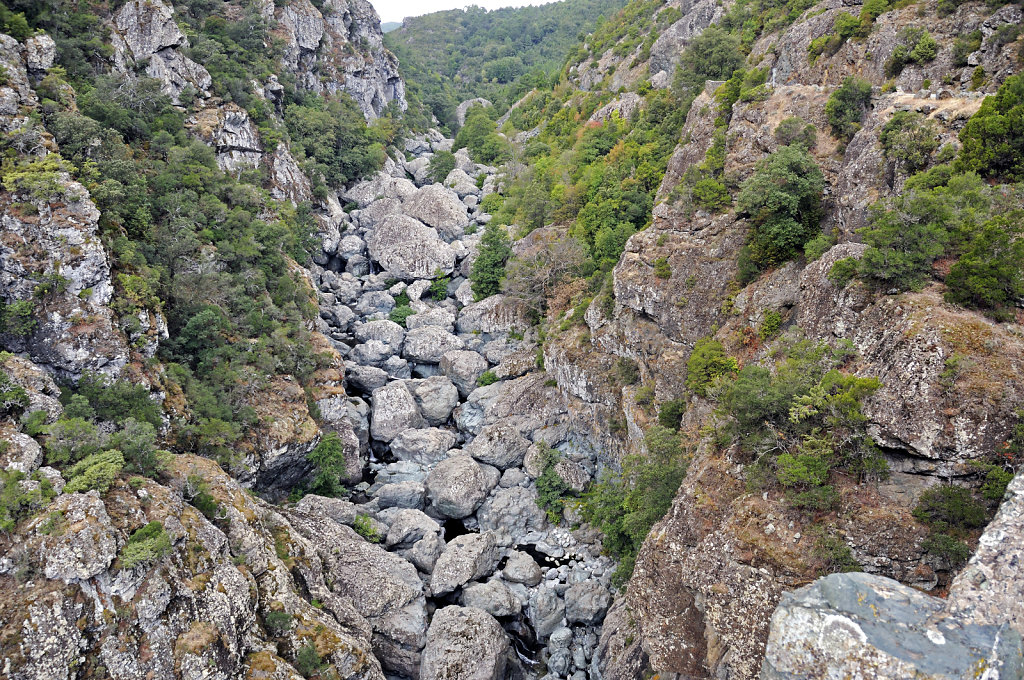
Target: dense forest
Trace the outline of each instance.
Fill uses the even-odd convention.
[[[622,0],[567,0],[533,7],[511,8],[488,11],[477,6],[407,18],[401,28],[387,33],[385,43],[401,60],[403,73],[410,84],[410,88],[445,127],[453,127],[456,106],[462,101],[476,97],[488,98],[502,112],[534,86],[544,85],[564,64],[566,54],[577,45],[583,36],[612,16],[625,4]]]

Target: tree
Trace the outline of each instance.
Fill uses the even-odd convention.
[[[328,496],[337,496],[342,490],[340,479],[346,472],[346,464],[344,446],[338,434],[333,431],[325,434],[319,443],[307,456],[307,460],[316,466],[316,473],[312,482],[309,487],[309,492],[319,495]]]
[[[703,338],[698,340],[692,353],[687,362],[687,372],[685,382],[688,389],[701,396],[707,396],[707,390],[718,377],[735,372],[738,368],[738,363],[735,358],[727,356],[721,343],[711,338]]]
[[[1021,227],[1024,211],[1016,211],[1016,213],[999,216],[983,224],[975,234],[969,248],[952,267],[945,281],[949,290],[945,296],[948,301],[967,306],[990,310],[997,318],[1011,318],[1013,313],[1005,308],[1024,297],[1024,244]]]
[[[895,162],[897,169],[911,175],[927,166],[933,152],[939,147],[934,122],[917,112],[905,111],[897,111],[881,130],[880,138],[886,157]]]
[[[555,287],[566,278],[580,275],[588,255],[582,243],[571,237],[555,238],[543,244],[534,253],[509,261],[505,269],[505,277],[501,287],[505,294],[522,302],[538,313],[543,312],[547,299]]]
[[[509,239],[503,228],[492,221],[486,227],[480,242],[478,255],[472,266],[470,277],[471,286],[477,301],[498,293],[501,289],[501,282],[505,272],[505,264],[511,254]]]
[[[848,142],[860,128],[860,122],[871,98],[871,85],[868,81],[852,76],[847,76],[839,87],[832,94],[827,101],[825,109],[826,117],[836,137],[844,141]]]
[[[967,123],[959,135],[963,148],[958,162],[964,169],[974,171],[985,177],[991,177],[1010,182],[1024,181],[1024,75],[1008,77],[996,95],[987,97],[976,114]]]
[[[752,259],[762,266],[777,264],[800,254],[805,243],[817,234],[820,217],[820,206],[824,185],[824,178],[814,159],[802,145],[790,145],[782,148],[759,163],[753,175],[742,184],[737,203],[738,210],[748,216],[754,228],[750,242]]]

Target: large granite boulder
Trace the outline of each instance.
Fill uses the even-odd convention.
[[[405,201],[404,213],[437,230],[442,239],[450,241],[461,237],[465,227],[469,225],[469,219],[466,208],[455,192],[439,184],[430,184],[419,189]]]
[[[426,481],[426,485],[428,496],[434,509],[443,516],[451,518],[463,518],[472,514],[483,501],[493,486],[481,466],[468,455],[461,454],[447,458],[436,466],[430,473]]]
[[[370,428],[372,438],[389,443],[401,432],[408,429],[425,427],[426,423],[421,415],[415,399],[403,381],[394,381],[373,391],[373,404]]]
[[[476,382],[480,375],[488,370],[489,362],[478,352],[467,350],[451,350],[442,355],[440,361],[440,367],[442,371],[457,387],[462,398],[466,398],[477,386]]]
[[[453,248],[439,238],[436,230],[407,215],[390,215],[367,236],[367,245],[371,258],[393,277],[408,281],[433,278],[437,273],[450,274],[454,268],[456,257]]]
[[[480,579],[493,573],[500,559],[500,552],[493,533],[487,532],[480,534],[467,534],[451,540],[435,564],[431,584],[431,592],[436,596],[447,594],[472,581]]]
[[[438,364],[446,353],[450,351],[462,350],[465,346],[464,340],[437,326],[423,326],[407,332],[403,356],[410,361],[419,363]]]
[[[439,462],[445,459],[448,451],[456,444],[456,435],[450,431],[437,428],[408,429],[398,434],[391,442],[391,452],[398,460],[407,461],[423,464],[431,464]]]
[[[491,615],[479,609],[466,607],[450,606],[436,611],[427,633],[427,644],[423,651],[420,675],[420,680],[500,680],[504,678],[509,650],[509,640],[499,624]]]

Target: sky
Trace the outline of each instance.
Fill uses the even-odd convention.
[[[380,16],[382,22],[400,21],[404,18],[450,9],[461,8],[471,5],[476,5],[489,10],[498,8],[545,4],[545,0],[399,0],[370,0]]]

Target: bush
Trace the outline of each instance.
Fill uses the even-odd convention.
[[[1024,181],[1024,74],[1008,77],[996,94],[985,98],[978,112],[973,115],[960,133],[960,140],[963,146],[958,164],[967,170],[976,172],[984,177],[996,178],[1008,182]]]
[[[264,618],[264,623],[269,634],[273,637],[282,637],[291,629],[293,616],[285,611],[270,611]]]
[[[75,463],[82,459],[97,453],[106,445],[107,439],[97,428],[94,424],[80,418],[61,419],[49,427],[49,435],[46,441],[47,459],[48,464],[59,466]]]
[[[442,183],[451,171],[455,169],[456,165],[456,158],[452,152],[443,150],[435,153],[430,160],[428,166],[428,175],[434,183]]]
[[[9,334],[16,337],[24,337],[32,333],[37,325],[37,321],[35,317],[35,307],[32,300],[19,300],[6,305],[0,298],[0,332]]]
[[[557,473],[555,467],[561,459],[561,455],[555,450],[541,442],[537,444],[541,457],[542,473],[536,478],[537,498],[537,506],[546,512],[549,523],[560,524],[567,497],[576,495],[572,490]]]
[[[369,516],[360,514],[356,516],[352,526],[355,532],[371,543],[380,543],[383,539],[383,537],[374,525]]]
[[[295,668],[303,677],[308,678],[312,676],[324,667],[324,663],[312,642],[306,642],[297,652],[293,664]]]
[[[969,490],[951,485],[940,485],[929,488],[923,492],[913,512],[914,518],[938,530],[957,530],[979,528],[985,525],[987,520],[985,507],[976,501]]]
[[[307,460],[315,465],[315,473],[308,490],[314,494],[333,497],[343,493],[343,488],[340,481],[342,476],[346,474],[347,468],[343,442],[336,432],[327,432],[318,444],[307,456]]]
[[[685,413],[687,407],[687,403],[685,399],[676,399],[663,402],[660,406],[658,414],[658,424],[667,429],[674,431],[679,429],[682,417]]]
[[[101,494],[106,493],[123,468],[125,461],[121,452],[112,449],[89,455],[64,472],[68,481],[64,489],[64,493],[71,493],[98,490]]]
[[[883,127],[880,136],[880,140],[887,158],[896,161],[898,167],[902,168],[907,174],[912,174],[926,167],[934,152],[939,145],[934,122],[919,113],[908,111],[897,111]]]
[[[753,175],[743,183],[737,201],[738,210],[748,215],[753,228],[750,243],[752,261],[762,267],[780,263],[799,255],[805,244],[818,233],[821,200],[824,187],[824,178],[812,156],[800,145],[786,146],[759,162]]]
[[[842,572],[842,573],[862,571],[862,567],[855,559],[851,549],[847,543],[838,537],[823,533],[816,541],[813,554],[824,562],[824,574]]]
[[[171,540],[160,521],[152,521],[132,533],[120,554],[121,569],[131,569],[136,566],[156,561],[168,554],[172,548]]]
[[[983,35],[980,30],[975,30],[968,34],[957,36],[954,41],[954,49],[953,58],[954,66],[959,67],[967,67],[969,55],[977,51],[982,47]]]
[[[25,414],[22,418],[21,423],[23,432],[32,437],[37,437],[46,433],[48,415],[46,411],[38,410]]]
[[[717,378],[738,371],[738,362],[735,358],[727,356],[721,343],[709,337],[698,340],[692,353],[687,362],[686,387],[695,393],[703,397],[707,397],[708,389]]]
[[[860,266],[860,262],[857,258],[847,257],[836,261],[830,269],[826,276],[836,287],[841,288],[845,287],[856,275]]]
[[[20,385],[14,384],[6,372],[0,369],[0,416],[8,415],[13,416],[20,416],[28,406],[30,402],[26,391]]]
[[[923,64],[934,59],[937,53],[937,42],[925,29],[914,27],[904,27],[898,37],[898,42],[890,56],[886,61],[884,67],[887,77],[893,78],[900,74],[907,63]]]
[[[121,424],[130,419],[150,424],[154,429],[162,426],[160,406],[150,396],[149,390],[143,385],[122,380],[112,382],[104,375],[87,371],[83,373],[73,393],[84,397],[99,419]],[[72,393],[61,396],[70,401]]]
[[[947,301],[969,307],[984,309],[999,320],[1009,320],[1013,318],[1016,301],[1024,297],[1024,241],[1021,237],[1024,212],[1016,211],[988,221],[972,234],[971,242],[964,253],[951,268],[945,280],[948,290],[945,296]]]
[[[667,258],[663,257],[655,259],[654,266],[654,276],[660,279],[667,279],[671,277],[672,270]]]
[[[969,547],[963,542],[950,535],[938,531],[929,535],[921,544],[921,548],[926,552],[934,555],[944,560],[953,568],[957,568],[968,561],[971,553]]]
[[[34,472],[30,478],[20,471],[14,470],[0,470],[0,530],[7,532],[12,532],[20,521],[45,506],[56,494],[48,480]],[[38,482],[38,488],[24,488],[20,483],[28,479]]]
[[[636,361],[623,357],[618,357],[614,363],[613,368],[613,375],[616,381],[621,385],[632,385],[636,383],[640,380],[640,374],[639,367]]]
[[[497,225],[493,219],[486,227],[480,242],[479,253],[471,268],[470,279],[472,289],[477,301],[501,292],[501,283],[505,270],[505,264],[511,254],[511,250],[508,237],[503,228]]]
[[[764,313],[763,318],[758,331],[759,336],[762,340],[766,340],[776,335],[780,331],[782,320],[782,316],[777,310],[769,310]]]
[[[791,116],[782,120],[776,128],[773,135],[780,146],[787,146],[791,144],[801,144],[808,149],[813,149],[816,144],[816,127],[797,116]]]
[[[860,122],[871,98],[871,86],[868,81],[852,76],[847,76],[841,85],[832,94],[827,101],[825,109],[826,118],[830,125],[835,136],[847,143],[860,128]]]
[[[898,290],[918,289],[925,281],[930,273],[932,263],[944,252],[949,235],[941,224],[926,220],[904,219],[904,213],[897,210],[887,211],[877,207],[870,213],[868,226],[861,230],[864,241],[869,245],[861,259],[859,271],[883,287]],[[903,203],[913,201],[915,197],[912,193]]]
[[[491,370],[487,370],[478,377],[476,382],[478,386],[482,387],[490,385],[498,381],[498,378],[495,373]]]
[[[429,293],[432,299],[437,302],[443,301],[448,296],[448,287],[451,279],[438,271],[434,273],[436,278],[432,282],[429,288]]]

